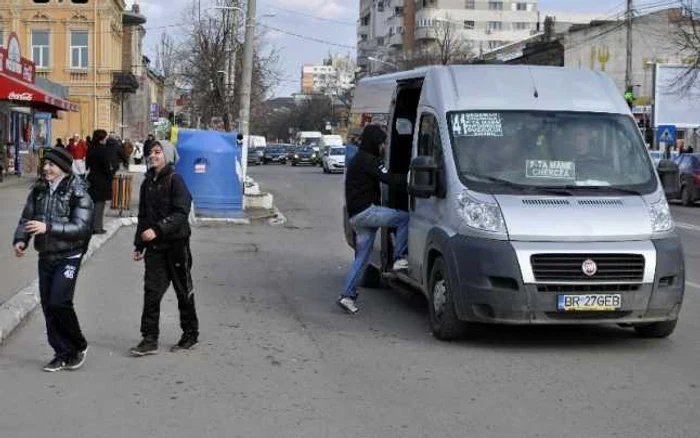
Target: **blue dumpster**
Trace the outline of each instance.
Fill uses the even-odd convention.
[[[241,159],[241,150],[235,141],[235,135],[213,131],[191,130],[179,130],[177,148],[180,158],[176,166],[177,172],[182,175],[193,197],[195,208],[195,213],[199,216],[223,218],[235,218],[244,217],[243,208],[243,189]]]

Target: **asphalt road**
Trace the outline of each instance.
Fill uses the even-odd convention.
[[[358,316],[346,316],[334,304],[352,256],[341,235],[342,175],[324,175],[319,167],[261,166],[249,170],[262,186],[274,192],[276,204],[290,220],[283,228],[260,224],[238,227],[197,228],[194,235],[195,283],[203,336],[197,350],[183,354],[164,353],[134,360],[125,353],[138,339],[142,266],[129,260],[132,229],[124,229],[86,265],[79,281],[77,308],[91,347],[87,365],[79,372],[41,373],[42,362],[50,358],[40,314],[36,314],[0,348],[0,436],[197,437],[691,437],[700,436],[699,324],[694,315],[700,308],[699,289],[689,288],[677,333],[667,340],[640,340],[632,331],[615,327],[563,328],[496,328],[478,341],[440,343],[429,334],[425,303],[388,290],[363,290]],[[179,335],[174,294],[169,292],[161,310],[162,345],[173,344]],[[699,281],[700,231],[682,229],[691,281]],[[696,214],[684,209],[677,216]]]

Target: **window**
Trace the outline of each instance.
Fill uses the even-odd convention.
[[[70,1],[74,4],[87,4],[88,2],[88,0],[72,0]]]
[[[49,3],[49,0],[34,0],[34,3]]]
[[[443,167],[443,152],[438,122],[435,116],[429,113],[424,113],[421,117],[421,121],[420,125],[417,156],[429,156],[433,157],[439,169],[436,184],[438,192],[444,195],[446,185],[444,179],[444,172],[440,171]]]
[[[514,30],[529,30],[530,28],[530,23],[524,22],[517,22],[515,23],[514,24]]]
[[[32,54],[32,59],[35,63],[37,68],[49,68],[50,62],[50,55],[49,32],[48,30],[31,30]]]
[[[489,21],[487,25],[487,29],[491,31],[498,31],[502,30],[502,22],[498,21]]]
[[[489,1],[488,4],[488,9],[491,10],[503,10],[503,2],[501,1]]]
[[[5,46],[4,31],[1,27],[0,29],[0,47],[4,47]]]
[[[70,65],[72,69],[88,69],[88,31],[70,31],[70,45],[71,61]]]
[[[377,3],[377,11],[380,12],[384,12],[384,3],[385,2],[381,1]]]
[[[384,37],[377,37],[376,40],[377,45],[382,46],[384,45]]]
[[[475,0],[465,0],[465,9],[475,9]]]
[[[475,21],[473,20],[465,20],[464,23],[464,28],[467,29],[474,29],[475,27]]]
[[[399,16],[403,15],[404,9],[403,7],[395,7],[394,10],[394,15]]]
[[[519,11],[527,11],[527,3],[522,2],[518,2],[516,5],[516,10]]]

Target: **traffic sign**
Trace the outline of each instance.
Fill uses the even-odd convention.
[[[657,138],[658,142],[662,142],[666,144],[675,144],[677,137],[677,131],[675,125],[660,125],[657,129]]]

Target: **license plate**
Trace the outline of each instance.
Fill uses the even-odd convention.
[[[558,295],[558,310],[567,312],[588,311],[611,311],[620,310],[622,303],[622,298],[620,294],[586,294],[582,295]]]

